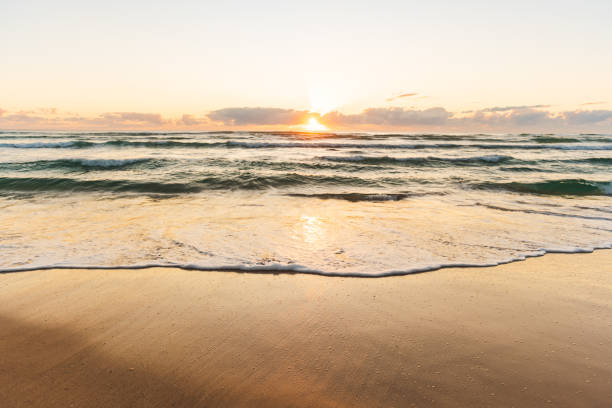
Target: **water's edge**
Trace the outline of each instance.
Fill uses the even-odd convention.
[[[310,275],[334,278],[382,278],[399,277],[437,271],[444,269],[456,268],[460,269],[469,268],[489,268],[512,263],[524,261],[531,258],[538,258],[550,254],[583,254],[612,249],[612,242],[601,246],[592,248],[576,248],[572,250],[565,250],[543,249],[538,252],[496,262],[479,264],[453,263],[435,265],[428,267],[368,274],[355,272],[328,272],[311,269],[297,265],[291,267],[284,265],[240,266],[228,266],[208,267],[186,264],[151,264],[103,266],[54,265],[34,267],[1,269],[0,274],[43,271],[50,270],[138,270],[158,268],[173,269],[179,269],[187,271],[218,272],[226,272],[244,274],[289,275]]]

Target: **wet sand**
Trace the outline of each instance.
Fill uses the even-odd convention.
[[[424,406],[606,407],[612,405],[612,250],[603,250],[591,254],[551,255],[491,268],[448,269],[411,276],[371,279],[185,271],[172,269],[122,270],[54,270],[0,274],[0,406],[4,407],[395,407]]]

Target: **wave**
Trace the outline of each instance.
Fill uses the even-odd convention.
[[[4,134],[0,131],[0,140],[24,139],[46,139],[51,138],[58,137],[57,135],[39,134],[21,134],[17,133],[13,134],[14,133],[8,134]],[[62,138],[65,137],[71,137],[69,136],[62,136]]]
[[[72,159],[50,160],[43,163],[50,168],[74,168],[97,169],[112,169],[130,167],[136,164],[151,162],[153,159],[145,158],[134,158],[132,159]]]
[[[567,162],[580,163],[600,164],[607,165],[612,165],[612,158],[600,157],[594,157],[592,158],[591,158],[567,160]]]
[[[498,137],[493,137],[490,135],[479,134],[477,135],[454,135],[432,134],[417,134],[413,135],[397,134],[392,134],[388,136],[393,136],[401,138],[405,140],[421,140],[444,141],[464,141],[487,142],[507,142],[508,140],[504,138]]]
[[[214,142],[190,142],[168,141],[131,141],[117,140],[113,141],[104,142],[104,144],[114,146],[157,147],[174,148],[172,147],[185,148],[233,148],[256,149],[283,148],[297,148],[350,149],[407,149],[405,150],[470,148],[481,149],[543,149],[580,150],[611,150],[612,146],[604,145],[572,146],[573,145],[549,145],[545,146],[537,144],[520,145],[506,144],[458,144],[454,143],[434,144],[421,143],[411,144],[365,143],[344,143],[322,142],[240,142],[236,141]]]
[[[0,143],[0,148],[18,148],[25,149],[48,148],[86,148],[110,146],[111,147],[140,147],[163,148],[203,148],[226,147],[234,147],[232,143],[241,143],[239,142],[187,142],[172,140],[147,140],[143,141],[127,140],[115,140],[96,142],[81,140],[75,141],[49,142],[21,143]]]
[[[15,143],[0,143],[0,148],[86,148],[107,146],[122,147],[174,148],[232,148],[255,149],[284,148],[303,148],[312,149],[316,148],[329,149],[402,149],[408,150],[421,149],[454,149],[461,148],[511,150],[526,150],[547,149],[570,150],[612,150],[612,145],[572,145],[550,144],[475,144],[439,143],[435,144],[427,143],[400,144],[380,143],[344,143],[322,142],[247,142],[231,141],[209,142],[169,140],[113,140],[101,142],[94,142],[82,140],[57,142]]]
[[[548,149],[559,150],[591,150],[595,151],[604,150],[612,150],[612,145],[576,145],[554,144],[515,144],[517,145],[509,144],[475,144],[471,145],[461,145],[461,147],[470,147],[480,149],[497,149],[504,150],[502,149],[529,150],[544,150]]]
[[[259,190],[273,188],[279,188],[295,186],[313,186],[317,185],[336,186],[377,187],[382,187],[389,184],[401,185],[406,183],[406,180],[401,178],[365,178],[349,176],[308,174],[296,173],[266,174],[262,174],[247,172],[242,172],[238,174],[228,175],[213,175],[197,181],[198,184],[208,189],[247,190]]]
[[[588,247],[544,248],[512,257],[489,262],[475,263],[445,263],[428,265],[423,267],[384,271],[378,273],[344,272],[325,271],[311,268],[297,264],[282,264],[276,263],[261,265],[244,264],[230,265],[207,265],[170,263],[152,263],[129,265],[67,265],[63,264],[31,266],[0,269],[0,273],[13,273],[55,269],[64,270],[82,269],[87,270],[136,270],[154,268],[173,268],[191,271],[213,272],[215,271],[226,272],[260,274],[300,274],[347,278],[380,278],[409,275],[436,271],[451,268],[485,268],[523,261],[530,258],[540,257],[549,254],[562,254],[591,253],[597,250],[612,249],[612,243]]]
[[[52,137],[69,137],[98,136],[123,137],[140,136],[187,136],[185,137],[201,135],[227,135],[245,133],[240,131],[181,131],[159,132],[122,132],[112,131],[108,132],[104,131],[84,132],[64,132],[58,131],[48,132],[26,131],[0,131],[0,138],[22,138],[33,137],[37,138]]]
[[[290,173],[272,174],[260,174],[248,172],[242,172],[237,174],[213,174],[200,179],[184,182],[164,182],[111,179],[87,180],[70,178],[32,177],[0,177],[0,190],[18,192],[127,192],[169,194],[195,193],[207,190],[259,190],[281,188],[295,186],[345,186],[379,188],[388,185],[403,185],[408,181],[404,178],[363,178],[348,176],[334,176],[311,174]],[[420,182],[415,179],[411,181]]]
[[[48,148],[85,148],[94,146],[96,143],[84,141],[66,141],[62,142],[45,142],[23,143],[0,143],[0,148],[20,148],[25,149]]]
[[[338,162],[354,162],[362,164],[385,164],[423,166],[437,166],[442,164],[465,165],[506,163],[515,159],[511,156],[499,155],[489,155],[472,157],[458,158],[427,157],[415,158],[411,157],[405,158],[401,158],[385,156],[325,156],[321,158],[324,160]]]
[[[566,137],[550,136],[545,136],[540,135],[533,137],[532,140],[538,143],[544,143],[542,144],[553,143],[578,143],[582,142],[582,140],[575,138]]]
[[[553,145],[549,146],[549,147],[562,150],[584,150],[588,151],[593,150],[591,151],[606,150],[612,150],[612,145],[608,144],[609,145],[576,145],[572,146],[562,145]]]
[[[468,133],[457,134],[431,133],[400,133],[334,132],[329,131],[319,132],[293,131],[234,131],[230,130],[202,131],[30,131],[6,130],[0,132],[0,138],[15,135],[34,135],[44,137],[65,136],[112,136],[116,137],[129,136],[149,136],[200,135],[221,135],[244,134],[259,136],[306,136],[310,138],[326,137],[335,138],[350,137],[357,138],[368,137],[389,138],[396,137],[427,140],[475,140],[479,141],[494,140],[505,141],[520,138],[535,140],[539,139],[556,138],[562,140],[566,139],[587,140],[610,137],[610,134],[587,133],[569,135],[544,134],[536,133],[506,134]]]
[[[369,171],[373,170],[384,169],[384,167],[370,166],[365,166],[357,164],[352,165],[347,163],[332,163],[317,161],[286,161],[264,160],[233,160],[216,158],[194,162],[201,166],[213,166],[225,168],[233,167],[242,170],[246,170],[267,169],[275,171],[296,171],[297,169],[310,170],[316,170],[347,171],[351,172],[360,171]]]
[[[155,167],[162,165],[163,159],[134,158],[132,159],[70,159],[42,160],[26,162],[16,162],[0,163],[0,169],[24,171],[51,170],[57,169],[70,171],[74,170],[83,171],[110,170],[120,170],[125,168],[129,168],[146,163]]]
[[[187,183],[142,182],[125,180],[81,180],[70,178],[28,178],[0,177],[0,190],[4,191],[31,192],[88,192],[101,191],[124,192],[152,193],[167,194],[192,193],[202,191],[200,187]]]
[[[152,160],[147,158],[136,158],[132,159],[71,159],[64,161],[58,161],[59,163],[64,162],[74,163],[79,165],[83,167],[98,168],[111,168],[124,167],[139,163],[143,163]]]
[[[484,183],[476,184],[476,188],[485,189],[498,189],[514,192],[547,195],[584,196],[608,196],[612,195],[612,182],[591,181],[582,179],[565,179],[561,180],[555,180],[529,183],[517,182],[495,183]]]
[[[311,194],[291,193],[286,196],[305,198],[332,199],[343,200],[353,202],[369,201],[374,202],[395,201],[399,201],[415,195],[414,194],[396,193],[385,194],[381,193],[317,193]]]
[[[612,221],[612,218],[599,216],[580,215],[576,214],[564,213],[560,213],[556,212],[539,210],[529,209],[524,209],[510,208],[487,204],[477,203],[475,205],[495,210],[507,212],[517,212],[529,214],[536,214],[552,216],[561,217],[572,218],[576,218],[589,220],[608,221]],[[601,211],[600,209],[596,208],[587,208],[596,211]]]
[[[297,143],[293,142],[286,143],[268,142],[239,142],[229,141],[224,143],[227,147],[248,148],[331,148],[342,149],[346,148],[351,149],[418,149],[441,148],[457,148],[463,146],[459,144],[398,144],[364,143],[352,143],[312,142],[301,142]]]
[[[19,162],[10,162],[0,163],[0,169],[21,171],[62,169],[69,171],[74,170],[85,171],[108,170],[118,170],[144,165],[148,168],[159,168],[173,163],[188,166],[188,169],[199,168],[233,168],[243,171],[248,171],[260,169],[289,172],[300,169],[307,170],[328,170],[333,171],[356,172],[386,170],[391,166],[424,167],[481,166],[511,165],[498,167],[500,171],[517,172],[545,172],[552,171],[547,167],[541,165],[562,163],[600,165],[606,166],[612,164],[612,158],[596,157],[580,159],[545,160],[521,160],[511,156],[503,155],[489,155],[466,157],[400,157],[353,155],[351,156],[320,156],[307,161],[261,160],[241,160],[221,158],[210,158],[202,159],[190,158],[186,159],[152,158],[101,159],[73,158]]]
[[[509,167],[501,167],[498,169],[502,171],[515,172],[548,172],[549,170],[537,168],[536,167],[520,166],[513,166]]]

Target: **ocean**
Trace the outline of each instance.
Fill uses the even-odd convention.
[[[201,132],[197,133],[129,132],[24,132],[0,131],[0,272],[58,267],[99,268],[137,268],[151,266],[170,266],[191,269],[286,273],[309,273],[333,276],[386,276],[428,271],[450,266],[489,266],[553,252],[585,252],[612,246],[612,134],[561,135],[557,134],[400,134],[268,132]]]

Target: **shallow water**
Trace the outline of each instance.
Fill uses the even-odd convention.
[[[120,133],[0,132],[0,269],[7,270],[57,266],[98,267],[156,265],[176,265],[205,269],[256,269],[370,275],[407,273],[450,265],[490,265],[553,251],[585,251],[612,246],[612,135],[500,135],[328,134],[244,132],[198,133]]]

